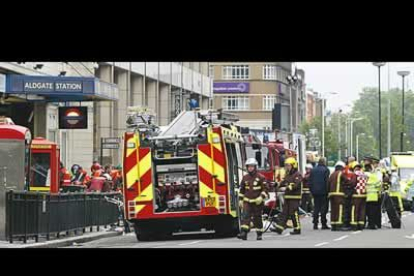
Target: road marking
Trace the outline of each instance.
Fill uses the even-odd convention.
[[[335,241],[339,241],[344,239],[350,236],[347,235],[345,235],[336,239],[333,240]]]
[[[406,214],[409,216],[410,216],[413,214],[411,213]]]
[[[195,241],[193,242],[180,244],[178,245],[182,246],[195,244],[203,241]]]
[[[290,233],[286,233],[286,234],[282,236],[284,237],[290,236]]]
[[[358,234],[362,232],[361,230],[357,230],[359,231],[352,232],[352,234]]]
[[[404,218],[408,215],[402,215],[402,218]]]
[[[168,243],[158,243],[156,244],[152,244],[151,248],[156,248],[156,247],[165,245]]]
[[[323,243],[316,244],[315,247],[323,246],[324,245],[329,244],[329,242],[321,242]]]
[[[414,239],[414,234],[410,235],[412,236],[405,236],[405,238],[410,239]]]

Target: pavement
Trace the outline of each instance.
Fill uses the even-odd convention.
[[[404,212],[402,218],[402,229],[392,229],[388,223],[384,224],[382,229],[372,230],[335,232],[328,230],[313,230],[312,217],[305,217],[301,219],[302,225],[302,235],[289,235],[290,229],[288,229],[281,235],[271,232],[266,232],[263,237],[263,241],[256,241],[256,234],[253,232],[249,234],[247,242],[236,238],[215,238],[211,235],[190,235],[176,236],[164,241],[138,242],[134,233],[113,237],[105,238],[69,247],[86,248],[414,248],[414,215],[410,212]]]
[[[122,235],[123,233],[119,231],[121,229],[105,229],[100,231],[96,231],[96,226],[93,232],[87,232],[83,234],[73,236],[73,234],[67,237],[63,236],[60,238],[47,241],[47,240],[41,241],[36,243],[33,239],[28,240],[26,244],[21,241],[16,240],[11,243],[7,241],[0,241],[0,248],[57,248],[71,246],[76,246],[80,244],[107,238],[113,238]]]

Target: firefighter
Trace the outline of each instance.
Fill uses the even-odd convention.
[[[338,231],[349,230],[343,228],[343,210],[345,194],[345,190],[347,186],[350,186],[350,181],[346,177],[343,171],[345,167],[345,163],[339,160],[335,165],[335,171],[331,175],[329,179],[329,191],[328,196],[330,200],[331,206],[331,231]]]
[[[352,196],[351,222],[350,223],[353,230],[363,230],[365,225],[366,206],[366,189],[367,177],[363,171],[360,163],[354,162],[349,168],[354,172],[352,181],[354,184],[354,192]]]
[[[64,163],[60,162],[60,173],[59,171],[60,186],[65,185],[70,185],[71,179],[71,175],[70,173],[63,164]]]
[[[301,233],[301,227],[298,213],[299,209],[300,202],[302,195],[302,177],[297,168],[298,166],[297,161],[292,157],[288,157],[285,162],[286,175],[284,179],[279,186],[280,190],[285,192],[284,198],[284,202],[281,214],[279,215],[275,224],[275,230],[278,234],[282,234],[282,233],[286,227],[287,220],[290,218],[292,221],[294,230],[290,234],[296,235]]]
[[[268,197],[266,189],[265,180],[264,176],[257,172],[258,161],[254,158],[248,158],[245,164],[248,172],[243,178],[240,185],[239,200],[239,205],[243,210],[241,230],[240,238],[243,240],[247,240],[247,235],[250,230],[251,222],[256,230],[257,236],[257,240],[262,240],[263,227],[262,214],[264,206],[264,202]]]
[[[310,179],[310,175],[313,168],[312,164],[307,164],[305,168],[307,169],[303,178],[303,192],[301,202],[301,208],[307,213],[311,212],[312,210],[312,200],[310,191],[310,187],[309,183]]]
[[[351,226],[351,217],[352,209],[351,211],[352,202],[352,198],[354,191],[354,187],[348,186],[346,186],[344,192],[345,193],[344,200],[344,217],[343,224],[344,222],[344,227],[350,230]],[[347,165],[345,166],[344,173],[345,176],[351,183],[355,176],[352,168],[356,165],[355,157],[351,156],[349,156],[347,160]]]
[[[368,229],[374,230],[381,227],[381,209],[380,196],[379,198],[381,187],[381,180],[378,176],[378,173],[376,172],[372,157],[366,157],[364,160],[365,172],[368,178],[366,188],[367,197],[366,198],[366,212],[368,220]]]

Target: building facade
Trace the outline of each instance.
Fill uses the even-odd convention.
[[[209,66],[207,62],[64,62],[0,62],[0,74],[5,75],[49,76],[53,77],[60,76],[64,81],[64,77],[74,77],[95,78],[99,80],[97,87],[103,93],[117,95],[110,100],[92,98],[87,100],[71,101],[71,96],[64,100],[54,100],[50,98],[37,96],[33,93],[19,96],[1,92],[0,116],[10,116],[16,124],[29,127],[34,137],[40,136],[59,144],[61,151],[61,159],[67,167],[77,163],[88,168],[94,159],[100,159],[101,145],[101,138],[115,137],[120,139],[126,128],[126,115],[128,106],[145,106],[156,112],[156,124],[165,125],[172,121],[179,112],[187,108],[189,99],[197,99],[201,108],[209,108],[212,103],[212,82],[209,76]],[[88,129],[64,130],[59,129],[58,120],[58,112],[59,106],[88,106]],[[121,164],[121,149],[104,149],[103,154],[103,163]]]
[[[257,129],[270,129],[272,125],[272,111],[275,103],[280,103],[288,106],[292,114],[292,123],[293,131],[296,132],[299,126],[305,119],[306,100],[305,93],[305,74],[303,70],[297,70],[296,75],[299,80],[294,83],[288,83],[288,76],[292,76],[292,63],[287,62],[249,63],[216,63],[210,63],[210,74],[213,78],[214,108],[224,110],[238,115],[240,119],[239,124],[245,127],[249,127]]]
[[[325,101],[325,107],[326,105],[326,100],[322,99],[319,93],[309,89],[306,94],[306,107],[307,105],[306,112],[306,121],[309,122],[314,118],[317,117],[321,117],[323,113],[322,107],[322,101]]]

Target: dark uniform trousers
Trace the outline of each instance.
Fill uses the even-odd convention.
[[[313,195],[314,203],[313,222],[313,224],[318,224],[319,222],[319,213],[321,216],[321,221],[322,225],[327,225],[327,215],[329,203],[327,196],[328,195]]]
[[[289,218],[290,219],[291,219],[295,230],[299,230],[301,229],[300,222],[298,214],[298,209],[300,204],[300,200],[296,199],[285,199],[285,202],[282,209],[282,212],[278,215],[275,226],[281,230],[287,229],[286,228],[286,224]]]
[[[257,231],[263,231],[263,226],[262,215],[264,207],[263,203],[259,205],[258,205],[254,203],[244,202],[243,204],[242,225],[241,227],[246,229],[247,230],[254,229],[255,227]],[[251,227],[251,222],[253,225],[252,229]]]
[[[342,227],[343,223],[343,222],[342,218],[343,214],[344,196],[337,195],[333,195],[330,197],[331,209],[331,225],[337,227]]]
[[[366,198],[364,197],[352,197],[352,204],[351,217],[351,221],[350,223],[353,227],[357,226],[361,227],[365,225],[366,207]]]
[[[374,201],[366,202],[366,212],[368,219],[368,226],[375,226],[375,225],[379,228],[381,228],[381,204],[380,197],[378,201]]]
[[[344,217],[343,222],[345,227],[349,227],[351,225],[352,209],[352,194],[347,194],[349,195],[345,195],[344,200]]]
[[[311,195],[309,191],[304,190],[302,195],[301,204],[301,209],[302,209],[307,213],[311,212],[312,210],[312,199]]]

